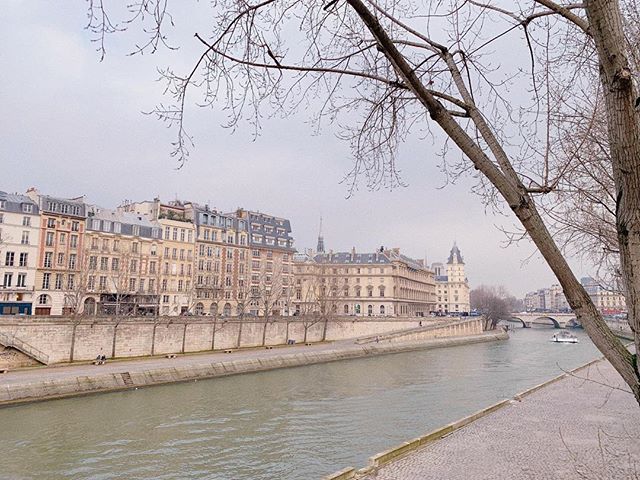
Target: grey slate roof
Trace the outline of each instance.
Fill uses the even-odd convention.
[[[453,264],[455,258],[456,263],[460,263],[462,264],[464,263],[463,258],[459,249],[455,243],[451,250],[448,259],[447,264]]]
[[[357,253],[353,255],[349,252],[338,252],[336,253],[331,253],[317,254],[314,258],[315,261],[319,263],[332,264],[345,264],[349,263],[354,264],[390,264],[391,262],[388,256],[383,253]]]
[[[87,224],[87,231],[98,231],[110,233],[119,233],[125,235],[132,235],[144,238],[152,238],[159,239],[161,236],[161,231],[158,224],[147,217],[133,212],[122,212],[109,209],[105,209],[93,207],[93,211],[89,213]],[[134,226],[138,226],[138,232],[134,234]]]
[[[438,275],[440,276],[435,276],[435,281],[440,282],[448,282],[448,276],[446,275]]]
[[[0,210],[7,212],[18,213],[22,213],[36,215],[39,213],[39,208],[37,204],[31,200],[28,196],[19,194],[11,194],[6,192],[0,191],[0,200],[4,200],[4,208],[1,208]],[[31,212],[24,212],[23,207],[21,207],[26,204],[31,205]]]

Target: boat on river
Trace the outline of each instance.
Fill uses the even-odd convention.
[[[557,333],[553,335],[550,341],[557,343],[578,343],[578,339],[576,336],[565,330]]]

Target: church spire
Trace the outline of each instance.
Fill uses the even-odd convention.
[[[319,235],[318,233],[317,249],[316,247],[317,253],[325,253],[324,240],[324,238],[322,232],[322,215],[320,218]]]

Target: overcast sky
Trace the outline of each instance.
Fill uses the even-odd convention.
[[[264,121],[262,135],[254,142],[249,127],[233,133],[221,127],[223,113],[209,109],[189,108],[187,122],[197,144],[187,164],[179,170],[169,154],[174,132],[143,113],[164,100],[156,68],[170,66],[182,73],[199,52],[193,36],[204,15],[176,16],[175,39],[181,50],[153,55],[127,57],[134,39],[124,36],[109,40],[107,58],[102,63],[86,31],[86,2],[77,0],[64,2],[4,0],[0,12],[0,103],[3,109],[0,118],[0,190],[21,192],[34,185],[45,193],[62,196],[87,195],[88,201],[112,208],[124,200],[188,198],[228,212],[240,206],[290,218],[298,250],[315,246],[320,214],[323,218],[326,249],[367,251],[380,246],[399,247],[405,254],[432,262],[445,260],[455,240],[464,255],[470,285],[503,284],[516,295],[554,283],[553,275],[530,244],[504,248],[504,237],[495,225],[511,226],[515,219],[486,213],[479,198],[470,192],[472,178],[441,188],[446,180],[438,168],[437,147],[429,140],[410,138],[400,151],[399,166],[407,186],[390,191],[368,191],[363,187],[349,199],[347,186],[339,183],[353,165],[348,145],[338,140],[331,126],[315,137],[305,115]],[[574,263],[578,276],[589,272],[579,262]]]

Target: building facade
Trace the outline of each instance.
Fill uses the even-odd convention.
[[[581,277],[581,283],[598,309],[605,314],[616,314],[628,311],[627,310],[626,299],[622,289],[618,288],[604,286],[600,283],[591,277]]]
[[[470,312],[470,290],[465,271],[465,264],[460,251],[456,244],[454,243],[446,264],[438,263],[432,264],[432,269],[435,273],[435,277],[437,293],[437,303],[435,311],[441,314],[462,314]]]
[[[264,316],[283,315],[287,316],[293,314],[292,306],[294,275],[293,262],[295,251],[290,220],[258,212],[239,209],[236,213],[238,218],[246,221],[248,228],[248,240],[251,251],[250,260],[250,267],[249,310],[249,314]]]
[[[76,283],[77,303],[82,305],[82,311],[88,314],[99,313],[109,315],[158,315],[160,307],[161,273],[162,255],[162,240],[160,226],[143,215],[131,212],[125,212],[89,206],[86,225],[85,248],[82,255],[81,272]]]
[[[145,216],[157,224],[161,233],[161,247],[158,252],[161,276],[159,284],[160,288],[160,315],[175,315],[184,314],[188,312],[202,314],[203,310],[196,300],[196,291],[194,277],[196,238],[195,227],[192,221],[188,218],[185,206],[178,201],[163,203],[157,198],[152,201],[129,203],[120,206],[119,210]]]
[[[0,192],[0,281],[0,315],[20,314],[29,315],[33,313],[36,301],[35,290],[40,227],[39,222],[39,211],[38,204],[25,195],[11,194]]]
[[[83,197],[71,198],[62,198],[42,195],[34,188],[27,190],[27,196],[38,204],[40,214],[39,235],[35,289],[36,304],[33,313],[37,315],[60,315],[74,313],[76,306],[70,302],[70,292],[74,292],[78,275],[81,270],[81,257],[84,246],[84,234],[86,218],[86,205]]]
[[[295,258],[295,293],[293,302],[296,313],[302,315],[312,313],[328,313],[358,316],[425,316],[434,310],[436,303],[434,272],[425,267],[424,262],[412,259],[400,253],[399,249],[382,249],[373,253],[340,252],[298,254]]]

